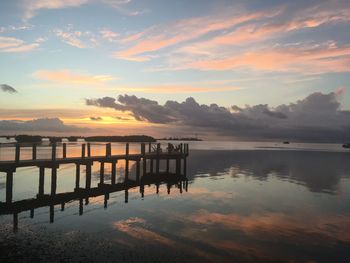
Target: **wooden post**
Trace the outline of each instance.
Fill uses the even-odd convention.
[[[176,158],[176,173],[178,176],[181,172],[181,158]]]
[[[150,174],[153,174],[154,173],[153,164],[153,159],[152,158],[148,159],[150,160]]]
[[[91,187],[91,164],[86,164],[86,183],[85,185],[86,189],[90,189]]]
[[[57,182],[57,169],[55,166],[53,169],[52,167],[51,182],[51,195],[55,195],[56,194]]]
[[[104,162],[101,162],[100,165],[100,185],[102,186],[104,183]]]
[[[54,161],[56,160],[56,143],[52,143],[52,159],[51,157],[52,161]]]
[[[136,163],[136,181],[139,182],[140,178],[140,160],[137,160]]]
[[[113,186],[116,182],[116,162],[112,162],[111,165],[112,166],[111,169],[111,183]]]
[[[157,154],[156,159],[156,174],[159,175],[160,169],[160,162],[159,158],[160,152],[160,143],[157,144],[157,149],[156,156]]]
[[[145,150],[146,150],[145,147],[145,143],[142,143],[141,146],[141,151],[143,163],[143,171],[142,175],[144,176],[146,174],[147,168],[147,160],[145,156],[146,155]]]
[[[87,143],[87,156],[90,157],[91,157],[91,144],[89,143]]]
[[[76,165],[76,176],[75,185],[75,189],[79,189],[80,185],[80,165],[78,162]]]
[[[156,185],[156,194],[159,194],[159,188],[160,184],[158,182]]]
[[[106,157],[110,157],[111,155],[111,143],[107,143],[106,146]]]
[[[15,161],[17,164],[20,160],[20,146],[17,142],[16,144],[15,151]]]
[[[169,171],[169,165],[170,167],[169,162],[169,156],[171,153],[171,145],[172,144],[168,143],[168,149],[167,150],[168,156],[166,160],[166,172],[168,175]]]
[[[180,194],[184,193],[183,192],[182,186],[182,182],[180,181],[178,185],[179,191],[180,189]]]
[[[38,194],[39,196],[43,196],[44,192],[44,182],[45,176],[44,178],[45,172],[45,168],[43,167],[39,167],[39,187]]]
[[[12,202],[13,192],[13,171],[8,171],[6,174],[6,203],[8,203],[8,204]]]
[[[151,144],[150,142],[148,146],[149,146],[148,149],[149,154],[151,151]]]
[[[61,204],[61,211],[64,211],[65,207],[65,203],[63,201]]]
[[[126,152],[125,167],[125,180],[128,180],[129,170],[129,143],[127,143],[126,146]]]
[[[81,158],[85,158],[85,146],[87,145],[83,144],[82,145],[81,154]]]
[[[37,159],[37,146],[38,145],[34,144],[32,146],[32,159],[35,160]]]
[[[63,143],[62,146],[63,147],[62,151],[63,151],[62,155],[63,159],[66,159],[66,143]]]

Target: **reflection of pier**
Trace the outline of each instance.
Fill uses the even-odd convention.
[[[75,200],[79,200],[79,215],[83,215],[83,202],[85,199],[85,204],[88,205],[90,197],[104,196],[104,207],[107,207],[109,196],[111,193],[123,191],[125,192],[124,201],[128,202],[129,189],[139,187],[139,191],[142,197],[144,197],[144,186],[146,185],[155,184],[157,194],[159,191],[159,186],[165,183],[167,186],[167,191],[169,195],[172,187],[173,186],[177,187],[182,194],[183,190],[187,191],[188,187],[188,181],[185,175],[167,174],[152,175],[148,174],[141,178],[138,182],[129,180],[126,180],[122,183],[100,185],[97,187],[86,189],[81,188],[73,190],[75,192],[60,193],[53,195],[47,195],[37,196],[37,198],[23,200],[10,203],[0,203],[0,215],[9,214],[13,214],[13,223],[14,231],[16,231],[18,227],[18,213],[26,211],[30,211],[30,217],[33,218],[35,209],[43,207],[50,207],[50,223],[54,223],[54,205],[61,205],[61,211],[64,211],[65,203]]]
[[[172,185],[177,185],[181,193],[184,186],[187,191],[186,166],[186,159],[189,153],[188,144],[180,144],[175,147],[169,143],[165,151],[162,149],[160,143],[153,145],[150,142],[146,151],[146,144],[142,143],[140,153],[129,154],[129,144],[126,143],[125,154],[112,155],[111,143],[106,144],[106,152],[104,156],[95,156],[91,155],[90,143],[81,145],[81,157],[67,157],[67,146],[64,142],[62,145],[62,156],[58,159],[56,150],[57,148],[56,144],[52,144],[51,154],[49,159],[37,159],[37,145],[32,145],[32,158],[29,160],[20,160],[20,146],[16,144],[15,156],[15,160],[11,161],[0,161],[0,172],[6,172],[6,202],[0,202],[0,214],[14,214],[14,229],[17,229],[18,221],[18,213],[29,210],[32,218],[34,215],[34,209],[41,207],[50,206],[50,222],[53,222],[54,217],[53,212],[54,205],[61,204],[63,211],[65,202],[73,200],[80,200],[80,206],[79,213],[83,214],[82,203],[83,198],[87,204],[90,197],[105,195],[105,206],[107,206],[107,202],[110,193],[114,192],[125,191],[125,202],[128,202],[128,189],[139,186],[141,195],[143,196],[145,184],[156,184],[158,193],[160,183],[166,182],[168,186],[168,194]],[[22,167],[30,167],[33,166],[39,167],[39,180],[38,193],[36,198],[12,202],[13,188],[13,177],[17,168]],[[57,181],[57,170],[61,164],[76,164],[75,188],[74,192],[62,193],[56,193]],[[100,162],[100,182],[97,187],[92,188],[91,184],[92,166],[94,162]],[[116,166],[119,160],[125,161],[124,183],[116,183],[117,170]],[[44,195],[45,168],[51,169],[51,188],[50,195]],[[129,180],[129,161],[135,162],[136,170],[136,180]],[[111,163],[111,177],[110,184],[105,183],[105,163]],[[86,175],[84,189],[80,185],[80,165],[85,166]],[[170,161],[175,161],[175,173],[170,173]],[[166,161],[165,171],[160,171],[160,161]]]

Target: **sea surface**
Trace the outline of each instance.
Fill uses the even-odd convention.
[[[186,180],[178,183],[164,181],[158,188],[155,183],[145,184],[142,195],[140,187],[135,187],[128,190],[90,198],[86,200],[72,200],[64,205],[47,206],[35,209],[31,217],[30,209],[17,214],[18,229],[14,231],[14,214],[4,214],[0,208],[0,262],[7,260],[22,262],[350,262],[350,150],[342,148],[340,144],[322,144],[267,142],[228,142],[198,141],[189,143],[190,152],[187,159]],[[17,168],[13,181],[13,202],[35,198],[38,192],[39,168]],[[60,165],[57,180],[57,193],[73,192],[75,185],[75,165]],[[0,161],[14,159],[14,149],[3,145],[0,148]],[[0,172],[0,202],[6,202],[6,174]],[[81,143],[68,143],[68,157],[81,155]],[[99,164],[94,162],[91,187],[97,187],[100,181]],[[125,162],[117,162],[117,182],[122,183],[125,175]],[[92,155],[102,155],[106,152],[104,143],[92,143]],[[50,194],[51,169],[45,169],[45,194]],[[112,143],[112,154],[125,153],[125,143]],[[38,158],[47,158],[51,152],[50,145],[38,148]],[[20,158],[31,159],[31,147],[23,147]],[[130,153],[140,153],[140,144],[130,144]],[[111,168],[106,163],[105,184],[110,182]],[[135,163],[130,163],[130,179],[135,178]],[[80,181],[85,182],[85,172],[82,166]],[[63,154],[58,145],[57,156]],[[172,163],[170,171],[175,171]],[[162,142],[163,148],[168,142]]]

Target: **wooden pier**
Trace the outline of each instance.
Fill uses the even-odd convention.
[[[128,189],[136,187],[140,187],[140,191],[142,198],[144,191],[144,185],[154,183],[157,187],[157,193],[160,184],[166,182],[168,185],[168,194],[172,184],[178,184],[181,192],[183,187],[187,190],[186,168],[187,164],[186,162],[189,152],[188,144],[180,144],[178,145],[168,144],[164,150],[159,143],[155,144],[151,143],[140,143],[140,153],[129,153],[129,143],[125,143],[125,154],[112,155],[112,143],[105,144],[105,154],[102,156],[93,156],[90,143],[81,143],[81,157],[68,157],[69,144],[63,143],[60,145],[53,143],[48,158],[42,159],[37,158],[37,153],[39,146],[35,144],[31,145],[31,159],[21,159],[21,145],[15,144],[15,159],[8,161],[0,160],[0,172],[6,173],[6,202],[0,202],[0,214],[13,214],[14,218],[14,229],[17,230],[18,220],[18,214],[23,211],[30,210],[32,218],[34,215],[34,209],[46,206],[50,206],[50,222],[53,222],[53,207],[59,203],[64,210],[64,204],[74,199],[79,200],[85,199],[87,204],[90,197],[105,195],[105,206],[107,206],[107,201],[110,193],[121,191],[125,191],[125,202],[128,202]],[[23,167],[38,167],[38,190],[36,198],[13,202],[13,178],[17,168]],[[73,164],[76,166],[75,173],[75,182],[74,191],[66,193],[56,193],[57,183],[57,171],[60,166],[66,164]],[[99,179],[99,183],[97,187],[91,187],[92,175],[92,167],[94,162],[100,163]],[[124,179],[122,183],[117,183],[117,164],[120,160],[125,161]],[[51,169],[51,187],[49,195],[45,194],[44,187],[46,169]],[[111,175],[110,182],[106,184],[105,175],[105,163],[111,164]],[[129,177],[129,162],[134,162],[136,177],[133,181]],[[82,187],[80,180],[81,176],[80,167],[85,166],[85,183]],[[175,172],[170,173],[170,161],[175,161]],[[160,162],[164,162],[165,170],[161,171],[160,166]],[[60,147],[61,156],[57,156],[57,148]],[[80,207],[79,214],[82,214],[82,207]]]
[[[160,161],[166,161],[166,168],[165,172],[169,173],[169,161],[174,160],[176,163],[176,170],[175,174],[180,174],[183,166],[183,173],[186,174],[186,159],[189,153],[188,144],[180,144],[175,147],[170,143],[166,149],[162,149],[160,143],[155,144],[149,143],[147,150],[145,142],[140,144],[140,153],[132,154],[129,153],[129,143],[125,144],[125,154],[112,155],[112,144],[108,142],[105,146],[105,156],[93,156],[90,143],[86,143],[81,144],[81,157],[67,157],[68,148],[66,143],[60,144],[62,156],[57,156],[57,146],[55,143],[51,145],[51,152],[48,158],[42,159],[37,159],[37,152],[39,147],[35,144],[31,145],[32,151],[32,158],[23,160],[21,157],[21,146],[18,144],[15,145],[15,158],[11,161],[6,161],[0,160],[0,172],[6,173],[6,203],[12,203],[13,176],[17,168],[24,167],[39,167],[39,195],[44,194],[44,189],[45,169],[51,169],[51,194],[56,194],[57,175],[57,171],[62,164],[76,164],[76,188],[80,188],[80,167],[85,165],[86,177],[86,181],[85,188],[90,188],[91,184],[91,169],[94,162],[100,162],[100,171],[101,185],[104,181],[104,169],[105,163],[110,163],[112,168],[111,179],[111,184],[115,184],[116,180],[116,166],[119,160],[125,160],[125,177],[128,178],[129,170],[129,162],[132,161],[136,163],[136,177],[140,178],[141,175],[152,174],[160,174]],[[146,166],[149,162],[149,167]]]

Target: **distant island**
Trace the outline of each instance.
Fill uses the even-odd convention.
[[[14,137],[17,142],[22,143],[40,143],[44,141],[48,141],[51,143],[60,142],[64,141],[75,142],[79,140],[90,142],[94,141],[97,142],[156,142],[156,139],[150,136],[144,135],[139,135],[117,136],[91,136],[87,137],[79,136],[65,136],[60,137],[56,136],[51,136],[29,135],[17,135],[15,136],[6,136],[6,138]]]
[[[201,141],[203,140],[195,137],[171,137],[165,138],[167,137],[158,139],[159,140],[176,141]]]

